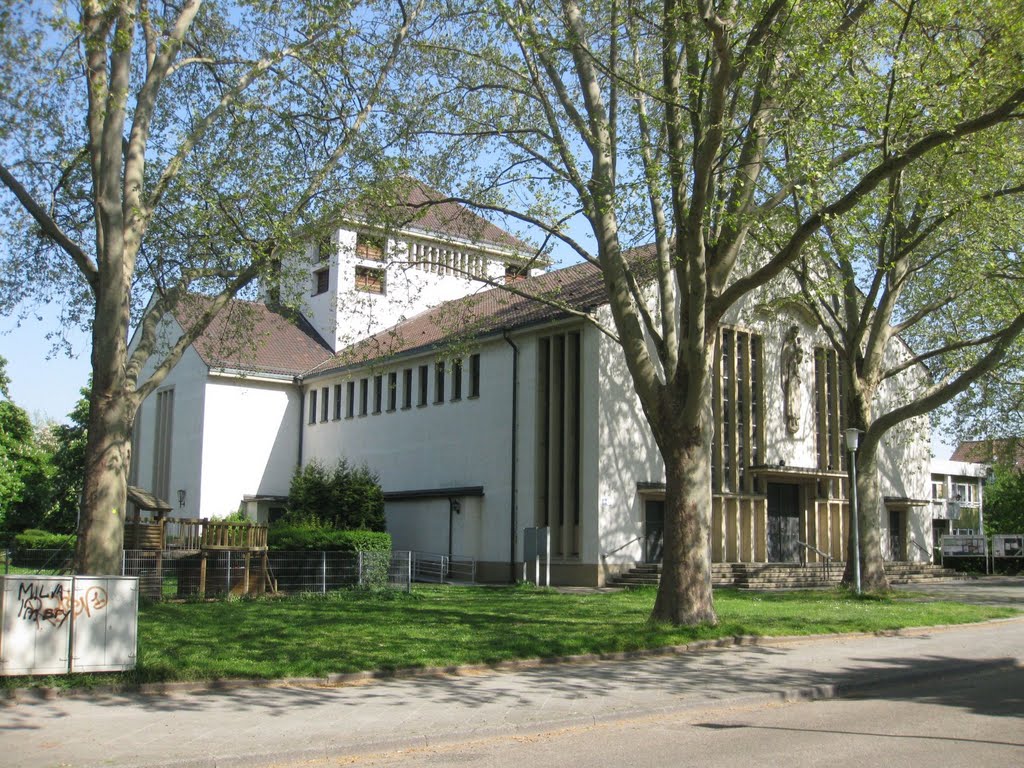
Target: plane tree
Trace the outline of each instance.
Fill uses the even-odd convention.
[[[578,2],[574,0],[500,0],[485,7],[470,2],[448,27],[435,26],[423,52],[434,60],[423,85],[437,88],[436,124],[425,145],[462,173],[435,184],[462,190],[452,198],[518,220],[601,270],[613,321],[602,329],[620,344],[636,393],[664,461],[666,482],[663,570],[652,618],[682,625],[716,621],[710,578],[710,547],[713,354],[719,326],[730,309],[781,276],[825,227],[851,213],[873,192],[935,151],[1018,117],[1024,97],[1018,46],[1021,19],[1012,1],[975,4],[863,2],[796,3],[785,0],[750,2]],[[654,260],[649,274],[641,274],[628,252],[647,243]],[[892,121],[899,120],[899,140],[889,140]]]
[[[862,584],[868,589],[888,589],[880,534],[884,504],[880,484],[879,449],[889,431],[927,415],[1008,366],[1020,365],[1019,351],[1024,325],[1024,285],[1019,256],[1024,241],[1018,225],[1024,215],[1024,147],[1020,125],[1007,124],[986,135],[947,147],[893,177],[842,220],[827,224],[793,267],[802,293],[837,352],[848,424],[863,431],[856,458]],[[848,559],[845,581],[853,581],[853,559]]]
[[[6,0],[0,8],[0,143],[4,249],[0,254],[0,310],[21,311],[39,301],[62,306],[62,324],[80,324],[91,333],[92,385],[76,568],[81,573],[106,574],[119,572],[133,421],[140,403],[156,388],[215,315],[262,273],[272,280],[282,256],[305,241],[363,179],[377,174],[401,125],[376,113],[394,114],[394,68],[418,22],[425,0],[334,0],[311,2],[108,0],[48,3]],[[166,337],[166,315],[198,292],[208,298],[188,311],[190,321],[181,337]],[[129,331],[134,327],[137,344],[129,351]]]

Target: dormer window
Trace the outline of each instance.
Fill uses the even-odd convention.
[[[385,270],[360,266],[355,267],[355,286],[356,290],[370,293],[385,294]]]
[[[384,260],[386,238],[382,235],[373,235],[365,233],[358,233],[356,241],[356,256],[360,259],[376,261],[380,262]]]

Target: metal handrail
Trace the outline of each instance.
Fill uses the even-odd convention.
[[[920,551],[930,560],[932,558],[932,554],[924,547],[911,537],[907,540],[916,547]]]
[[[640,535],[611,550],[607,552],[602,553],[602,559],[621,550],[633,543],[641,541],[644,539],[644,535]]]
[[[830,580],[830,570],[833,557],[829,554],[808,543],[798,540],[796,542],[807,550],[811,550],[823,558],[822,565],[823,574],[826,580]],[[801,563],[803,567],[807,566],[806,552],[801,549]]]

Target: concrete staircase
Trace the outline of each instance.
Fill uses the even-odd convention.
[[[712,582],[714,587],[730,587],[753,590],[786,589],[817,589],[834,587],[840,583],[845,565],[843,562],[833,562],[826,571],[821,564],[757,563],[712,563]],[[961,574],[937,565],[901,562],[892,562],[885,565],[890,583],[897,584],[936,580],[954,580],[962,578]],[[639,564],[629,571],[609,580],[608,586],[631,588],[647,586],[656,586],[660,583],[661,564]]]

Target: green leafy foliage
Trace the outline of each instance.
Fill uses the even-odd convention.
[[[341,530],[385,531],[383,494],[377,476],[366,467],[352,467],[346,460],[341,460],[330,470],[317,460],[311,462],[294,474],[290,489],[286,522],[293,524],[305,524]]]
[[[60,534],[38,529],[26,529],[14,537],[15,547],[19,550],[60,549],[73,547],[77,536],[73,534]]]
[[[987,534],[1024,534],[1024,473],[1008,467],[1000,466],[995,469],[994,481],[985,487],[984,496],[985,530]]]
[[[54,470],[52,485],[52,505],[43,519],[48,530],[63,533],[73,533],[76,529],[85,469],[85,458],[90,405],[89,401],[90,387],[80,389],[81,397],[68,415],[70,423],[57,425],[54,430],[55,448],[51,457]]]
[[[284,522],[271,525],[268,532],[268,546],[273,549],[285,551],[301,550],[359,552],[389,552],[392,546],[391,535],[383,532],[338,530],[321,526],[315,523],[292,523]]]
[[[38,524],[49,509],[51,496],[50,485],[54,472],[47,452],[39,446],[31,421],[25,411],[8,400],[1,400],[0,405],[0,531],[10,534]]]
[[[60,551],[69,555],[73,551],[76,540],[76,535],[56,534],[38,529],[28,529],[14,536],[11,548],[11,563],[16,566],[32,566],[39,567],[41,563],[39,557],[35,555],[41,551]],[[60,557],[55,560],[50,557],[50,562],[62,563],[66,557]]]

